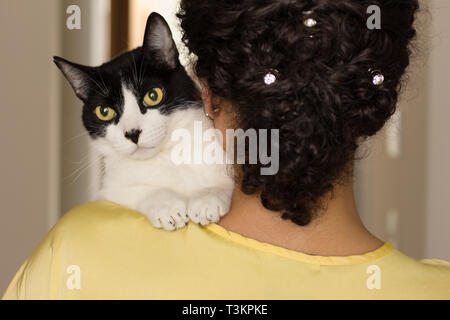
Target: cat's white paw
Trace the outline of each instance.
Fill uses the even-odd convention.
[[[198,224],[205,225],[218,222],[222,216],[223,216],[229,211],[231,199],[231,191],[220,189],[209,189],[201,192],[196,195],[189,200],[188,205],[188,215],[190,219],[194,222]]]
[[[151,193],[138,207],[138,211],[147,216],[152,224],[156,227],[171,231],[184,227],[189,222],[189,218],[187,214],[187,203],[185,199],[176,193],[168,190],[158,190]]]

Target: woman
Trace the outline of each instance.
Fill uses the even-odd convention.
[[[236,186],[230,211],[219,223],[203,227],[191,223],[184,229],[171,233],[152,228],[144,216],[112,203],[98,202],[79,207],[64,216],[19,271],[3,298],[139,299],[450,299],[450,263],[437,260],[415,261],[374,236],[363,226],[356,207],[353,192],[353,164],[358,144],[362,139],[375,135],[395,112],[400,84],[409,62],[409,45],[415,34],[413,23],[418,6],[418,0],[269,0],[223,1],[182,0],[179,16],[186,46],[198,57],[194,69],[203,85],[202,96],[207,116],[214,120],[215,127],[225,135],[226,129],[279,129],[279,145],[269,145],[271,151],[280,153],[278,172],[274,175],[261,175],[262,163],[236,166]],[[367,8],[377,4],[382,16],[381,29],[368,28]]]

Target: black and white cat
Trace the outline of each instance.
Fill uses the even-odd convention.
[[[154,226],[168,230],[174,230],[185,226],[189,220],[205,225],[217,221],[228,211],[233,187],[233,181],[227,165],[187,164],[176,165],[172,158],[172,152],[177,142],[170,139],[174,130],[183,129],[194,137],[194,122],[201,121],[204,130],[212,129],[212,122],[205,117],[197,88],[185,71],[179,60],[179,55],[169,27],[163,17],[154,12],[148,18],[143,46],[125,53],[109,62],[98,67],[88,67],[73,63],[59,57],[54,57],[54,61],[72,86],[77,96],[84,103],[82,117],[84,125],[89,134],[94,145],[104,159],[105,169],[99,199],[112,201],[138,211],[146,215]]]

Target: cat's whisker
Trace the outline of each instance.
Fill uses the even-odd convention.
[[[90,168],[92,168],[96,163],[97,165],[98,161],[103,157],[99,156],[96,156],[95,158],[86,165],[83,168],[83,166],[76,170],[68,177],[66,179],[70,178],[72,176],[76,175],[74,179],[71,181],[69,185],[73,185],[81,176],[84,173]]]
[[[98,166],[98,174],[99,180],[97,179],[92,179],[85,189],[84,193],[85,199],[89,199],[89,201],[93,201],[98,200],[98,194],[102,187],[102,182],[105,175],[105,166],[103,161],[103,157],[101,157],[100,162],[101,162]]]
[[[84,132],[84,133],[77,135],[71,138],[64,142],[64,146],[65,145],[75,140],[83,137],[88,136],[89,133],[88,132]]]
[[[76,164],[83,164],[91,158],[93,159],[98,157],[100,155],[94,154],[94,157],[91,153],[87,153],[79,159],[81,160],[79,161],[75,161],[71,163]]]
[[[92,163],[97,161],[102,158],[100,157],[102,156],[95,155],[91,160],[91,155],[88,154],[81,159],[81,163],[80,167],[74,170],[71,174],[64,178],[65,179],[67,179],[78,173],[80,171],[84,170],[84,168],[88,166]]]
[[[92,165],[96,164],[94,163],[90,165],[80,172],[69,184],[69,186],[71,186],[75,184],[82,175],[84,173],[90,168],[94,166]]]
[[[90,156],[88,155],[86,156],[80,159],[82,160],[78,161],[73,161],[72,164],[77,165],[82,165],[87,161]]]
[[[109,89],[104,80],[102,75],[98,69],[97,71],[98,75],[101,81],[103,86],[102,89],[102,90],[107,97],[109,94]]]
[[[98,73],[100,78],[103,84],[105,93],[107,94],[105,95],[109,95],[110,91],[108,86],[106,84],[101,73],[99,71]]]
[[[86,84],[81,86],[80,85],[80,89],[88,88],[93,90],[98,94],[104,97],[106,97],[105,93],[96,89],[95,87],[90,87],[90,86]],[[93,78],[89,77],[94,83],[96,81]],[[96,84],[100,89],[101,90],[102,90],[98,83]]]
[[[69,175],[64,178],[64,180],[67,180],[75,176],[79,177],[79,174],[84,172],[92,163],[91,161],[90,163],[81,165],[80,167],[76,169]],[[73,180],[72,183],[70,184],[73,184]]]
[[[132,68],[133,76],[135,83],[139,85],[137,75],[137,68],[135,59],[134,55],[132,55],[133,69]]]
[[[94,78],[89,75],[86,76],[100,89],[100,91],[96,90],[93,88],[98,94],[104,96],[105,98],[108,94],[107,89],[101,86],[99,82],[94,79]]]
[[[143,63],[145,59],[141,59],[139,74],[139,85],[142,86],[143,76],[143,68],[142,70]]]

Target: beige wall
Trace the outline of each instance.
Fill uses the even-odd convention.
[[[450,0],[433,0],[431,10],[433,19],[430,34],[431,49],[429,62],[428,91],[428,105],[429,110],[428,119],[428,145],[426,150],[427,156],[427,213],[425,228],[426,235],[425,248],[425,256],[430,257],[439,257],[450,260],[450,150],[450,100],[449,96],[450,90]]]
[[[109,0],[73,0],[0,0],[0,34],[3,47],[0,51],[1,73],[0,135],[0,149],[2,153],[0,171],[0,198],[3,206],[0,215],[0,296],[20,265],[39,243],[61,215],[73,207],[94,198],[99,185],[98,164],[93,162],[93,153],[81,121],[81,103],[52,61],[52,56],[59,55],[82,64],[95,65],[105,62],[109,57]],[[67,30],[66,25],[66,9],[71,3],[81,7],[81,30]]]
[[[58,175],[58,133],[59,115],[57,102],[58,98],[58,87],[55,81],[56,75],[51,57],[57,49],[56,11],[59,6],[57,0],[37,1],[15,0],[1,0],[0,5],[0,37],[1,41],[0,60],[1,64],[0,79],[0,148],[1,152],[0,165],[0,199],[1,203],[0,222],[0,295],[4,290],[7,284],[19,266],[43,238],[53,223],[59,210]]]

